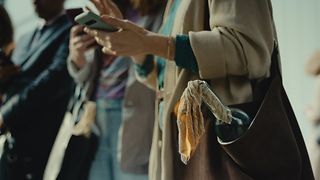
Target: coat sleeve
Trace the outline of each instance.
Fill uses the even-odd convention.
[[[71,87],[72,80],[68,74],[66,63],[66,61],[69,52],[68,47],[68,37],[66,37],[54,56],[51,64],[44,70],[40,73],[38,77],[27,86],[19,92],[13,96],[1,107],[0,112],[3,116],[4,124],[9,128],[17,124],[26,123],[17,121],[20,120],[31,112],[34,112],[34,109],[38,109],[39,107],[44,105],[51,101],[53,101],[60,97],[65,95],[68,91],[67,87]]]
[[[93,72],[96,64],[93,57],[95,55],[95,52],[91,51],[93,52],[89,52],[93,54],[94,54],[92,57],[93,59],[87,62],[85,66],[83,68],[79,69],[78,69],[72,61],[71,57],[68,58],[67,63],[68,71],[70,75],[74,80],[77,84],[83,84],[90,79],[94,72]]]
[[[197,60],[199,71],[201,78],[208,79],[223,78],[227,76],[245,76],[251,79],[262,78],[269,76],[269,71],[275,36],[270,0],[248,0],[244,1],[234,0],[209,0],[210,27],[211,31],[191,32],[189,33],[191,45]]]

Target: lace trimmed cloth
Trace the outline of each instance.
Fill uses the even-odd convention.
[[[187,164],[191,156],[195,151],[199,143],[201,138],[205,131],[205,127],[203,115],[201,109],[201,105],[203,101],[206,104],[217,119],[219,121],[225,122],[230,124],[232,119],[231,110],[227,106],[223,105],[219,99],[210,89],[208,85],[205,81],[197,80],[189,82],[187,87],[184,91],[180,99],[180,101],[176,106],[174,111],[177,116],[177,122],[179,134],[178,136],[179,148],[179,152],[183,163]]]

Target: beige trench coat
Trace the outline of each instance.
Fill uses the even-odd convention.
[[[235,104],[252,100],[252,92],[250,80],[255,79],[262,79],[269,76],[269,71],[274,42],[276,38],[275,30],[272,15],[272,9],[270,0],[248,0],[244,1],[236,0],[208,0],[210,12],[210,25],[211,31],[204,31],[205,17],[205,1],[201,0],[182,0],[175,19],[172,35],[181,34],[189,34],[192,48],[198,63],[200,77],[211,80],[212,88],[225,104]],[[150,180],[174,180],[174,161],[177,149],[173,142],[173,137],[177,136],[172,132],[174,122],[171,119],[171,113],[175,104],[179,99],[189,80],[200,78],[184,69],[179,69],[173,61],[166,64],[164,88],[164,101],[165,105],[164,110],[164,126],[163,131],[159,130],[158,121],[156,118],[149,168]],[[167,10],[171,7],[172,0],[169,0]]]

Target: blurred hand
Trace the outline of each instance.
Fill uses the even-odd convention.
[[[84,33],[83,34],[83,30],[84,26],[79,25],[75,25],[71,30],[70,41],[69,45],[70,53],[70,57],[77,67],[80,69],[84,67],[87,61],[86,62],[85,52],[92,47],[95,43],[95,39],[92,37]]]
[[[102,19],[107,23],[115,27],[119,27],[121,29],[116,32],[108,32],[85,28],[85,32],[86,32],[90,35],[95,37],[97,43],[103,46],[103,52],[110,55],[123,56],[134,56],[144,54],[150,46],[148,45],[147,41],[147,37],[150,32],[142,28],[127,20],[123,20],[115,18],[108,16],[102,16]]]
[[[320,115],[312,105],[308,105],[305,110],[306,117],[310,120],[311,120],[312,123],[317,125],[318,124],[320,123]]]
[[[20,67],[19,67],[15,65],[7,65],[5,66],[0,66],[0,80],[6,80],[10,78],[14,75],[15,75],[20,72]]]
[[[320,50],[315,51],[312,55],[307,61],[305,68],[306,73],[310,74],[308,75],[316,76],[320,74]]]
[[[95,6],[102,15],[107,15],[121,19],[123,19],[123,15],[117,5],[111,0],[90,0]]]

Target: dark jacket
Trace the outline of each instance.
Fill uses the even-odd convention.
[[[28,172],[36,179],[41,179],[42,174],[49,154],[56,135],[64,115],[73,87],[73,80],[69,77],[66,65],[66,61],[69,51],[68,47],[69,41],[69,33],[71,25],[67,17],[64,15],[57,19],[54,23],[48,26],[41,36],[38,42],[34,47],[30,48],[34,36],[37,31],[37,29],[27,34],[17,43],[17,47],[12,57],[14,63],[21,66],[22,71],[19,75],[15,77],[7,92],[7,96],[3,106],[0,109],[5,125],[15,139],[15,152],[18,157],[17,165],[12,168],[12,174],[16,175],[9,179],[22,179]],[[5,153],[10,153],[7,148]]]

